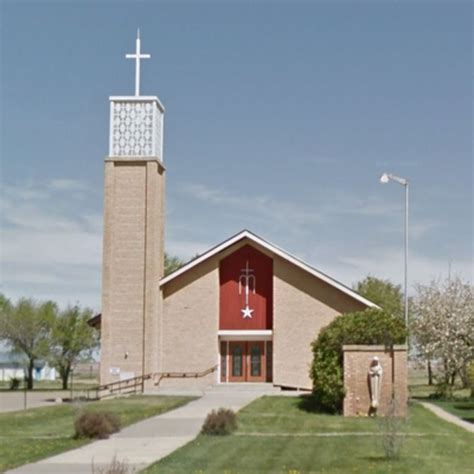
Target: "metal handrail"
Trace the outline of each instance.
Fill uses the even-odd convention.
[[[167,378],[198,378],[203,377],[212,373],[216,371],[218,367],[218,364],[212,367],[201,372],[158,372],[154,374],[154,386],[158,386],[162,379]]]
[[[128,379],[120,380],[90,388],[86,390],[86,398],[89,400],[93,399],[97,400],[119,394],[135,394],[139,392],[138,388],[140,387],[140,392],[143,393],[144,389],[144,382],[153,378],[155,386],[158,386],[161,381],[165,378],[199,378],[210,374],[217,370],[218,364],[201,372],[159,372],[146,374]],[[107,391],[109,392],[102,395],[102,392]],[[92,393],[96,396],[91,397]]]

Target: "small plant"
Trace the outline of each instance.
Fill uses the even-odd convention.
[[[437,376],[436,380],[437,380],[435,392],[432,398],[451,400],[454,398],[454,386],[453,386],[448,382],[447,382],[442,378],[438,378]]]
[[[377,417],[378,428],[380,435],[380,439],[386,458],[390,460],[398,459],[400,455],[405,439],[407,419],[396,415],[397,411],[397,403],[393,398],[388,408],[386,415],[382,417]]]
[[[213,410],[208,414],[204,423],[201,430],[201,434],[212,435],[228,435],[237,428],[236,414],[232,410],[228,409],[221,408],[218,410]]]
[[[85,412],[76,417],[74,424],[75,432],[75,438],[92,438],[103,439],[107,438],[112,434],[120,430],[120,421],[117,415],[109,412]]]
[[[135,469],[131,469],[126,461],[119,461],[115,454],[113,458],[109,465],[101,467],[96,467],[92,461],[92,474],[132,474],[136,472]]]
[[[16,390],[19,388],[20,384],[20,379],[14,377],[10,379],[9,384],[9,389],[12,390]]]

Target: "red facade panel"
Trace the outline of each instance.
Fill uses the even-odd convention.
[[[220,329],[233,330],[245,330],[272,329],[273,291],[273,260],[250,245],[246,245],[224,259],[220,263]]]

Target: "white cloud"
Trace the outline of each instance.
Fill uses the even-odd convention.
[[[295,226],[307,228],[313,224],[325,224],[348,216],[372,218],[376,217],[387,219],[394,217],[402,216],[403,204],[378,196],[369,196],[363,199],[346,191],[332,191],[328,190],[314,191],[315,196],[311,203],[302,204],[289,201],[287,195],[283,198],[267,195],[236,195],[226,191],[194,183],[186,183],[181,185],[179,189],[181,193],[212,205],[226,208],[230,211],[238,209],[244,211],[249,218],[256,217],[263,218],[274,223],[283,223],[287,230],[295,230]],[[434,227],[437,223],[430,221],[418,220],[417,224],[412,224],[412,237],[416,238]]]
[[[404,255],[402,249],[384,248],[367,248],[362,252],[352,252],[352,255],[333,255],[332,258],[316,261],[312,258],[314,264],[317,268],[350,286],[370,274],[381,278],[388,279],[403,286],[404,276]],[[434,279],[447,277],[449,273],[459,275],[464,279],[474,282],[474,271],[473,262],[459,260],[455,261],[439,257],[435,258],[429,257],[412,252],[409,256],[408,265],[409,293],[413,292],[413,286],[415,282],[426,284]]]
[[[1,266],[2,291],[9,297],[16,298],[23,296],[53,299],[62,305],[75,302],[99,308],[102,240],[102,216],[84,202],[78,205],[75,198],[86,195],[90,190],[87,184],[76,180],[59,179],[43,183],[30,182],[20,185],[5,185],[2,190],[1,221],[2,225]]]
[[[86,182],[81,180],[61,178],[57,179],[50,180],[49,186],[52,190],[67,191],[90,191],[91,189],[90,185]]]
[[[238,195],[230,193],[214,188],[210,188],[201,184],[188,184],[180,185],[180,192],[195,199],[232,211],[238,210],[245,213],[249,221],[253,219],[262,219],[274,225],[281,225],[288,229],[295,229],[295,227],[310,223],[318,223],[322,221],[323,214],[317,209],[301,206],[284,199],[278,199],[273,196],[261,195]]]
[[[320,192],[313,203],[301,205],[290,201],[266,195],[241,196],[199,184],[181,185],[180,192],[232,215],[241,210],[245,211],[245,220],[259,225],[257,232],[263,231],[263,236],[278,244],[290,245],[287,250],[293,253],[302,255],[308,263],[349,285],[371,274],[403,283],[403,202],[394,202],[382,196],[369,196],[363,199],[348,192]],[[418,217],[410,223],[410,237],[409,276],[411,282],[427,283],[433,278],[446,275],[450,266],[453,272],[459,272],[464,278],[472,279],[473,268],[472,261],[455,260],[441,255],[427,256],[424,252],[424,242],[433,231],[441,230],[445,223],[434,219]],[[380,243],[375,246],[364,240],[367,226],[374,232],[381,237]],[[186,256],[193,255],[192,241],[186,241]],[[219,229],[220,222],[212,222],[210,227]],[[400,247],[392,246],[400,234]],[[321,230],[327,230],[326,234],[321,238]],[[209,247],[219,242],[211,241]],[[174,241],[179,255],[179,245]],[[359,223],[355,226],[354,219]]]
[[[217,243],[188,240],[172,239],[167,246],[167,251],[171,255],[175,255],[181,258],[186,261],[196,256],[196,254],[201,254],[210,249],[210,248]]]
[[[390,234],[401,233],[401,228],[389,217],[402,212],[401,206],[372,197],[361,200],[347,193],[320,193],[317,206],[312,203],[299,204],[284,198],[267,195],[242,196],[196,184],[187,184],[178,189],[187,202],[195,200],[207,203],[203,217],[211,220],[201,224],[209,231],[200,236],[199,228],[186,222],[190,209],[182,216],[174,216],[171,225],[171,238],[167,238],[167,250],[173,255],[188,259],[207,250],[229,236],[216,212],[217,208],[225,214],[240,214],[239,221],[259,226],[256,230],[275,243],[287,246],[290,252],[298,254],[298,249],[308,263],[349,285],[370,273],[399,283],[403,281],[403,249],[388,242]],[[63,305],[77,302],[100,310],[101,253],[102,249],[102,214],[96,208],[98,199],[87,200],[95,190],[77,180],[61,179],[42,183],[31,182],[3,186],[1,208],[2,240],[1,250],[2,290],[9,297],[29,296],[41,299],[52,299]],[[447,274],[449,268],[467,278],[472,278],[473,268],[472,261],[450,260],[441,256],[429,257],[412,248],[410,252],[409,281],[427,283],[430,279]],[[353,218],[372,219],[369,223],[386,237],[386,244],[372,247],[364,242],[346,244],[347,232],[342,224]],[[434,220],[418,220],[411,224],[411,240],[421,239],[442,224]],[[321,238],[320,229],[330,229],[334,231]],[[176,224],[181,219],[185,228]],[[380,225],[381,216],[387,217]],[[233,220],[227,226],[235,225]]]

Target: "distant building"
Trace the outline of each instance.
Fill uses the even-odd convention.
[[[0,352],[0,381],[8,381],[14,378],[23,379],[25,375],[26,359],[23,355],[9,352]],[[52,381],[56,380],[56,369],[49,366],[47,362],[38,359],[35,364],[33,374],[34,381],[39,381],[48,380]]]

